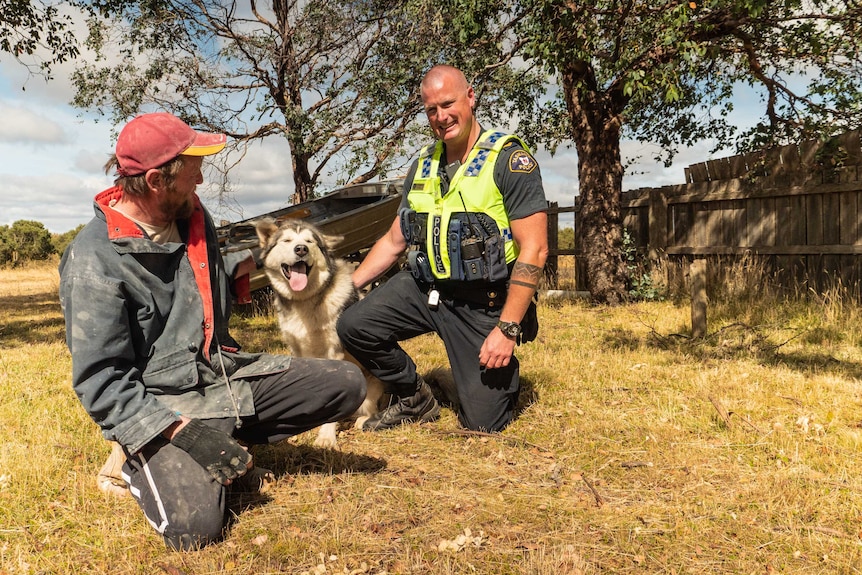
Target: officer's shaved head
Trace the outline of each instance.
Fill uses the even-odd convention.
[[[467,90],[470,86],[465,76],[459,69],[449,65],[434,65],[426,74],[421,83],[420,88],[423,93],[428,89],[435,87],[439,88],[442,84],[447,83],[454,88]]]

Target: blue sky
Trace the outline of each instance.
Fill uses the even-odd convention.
[[[107,121],[68,105],[74,95],[68,78],[73,66],[65,64],[56,69],[54,79],[47,83],[40,77],[28,77],[26,68],[5,54],[0,54],[0,187],[0,225],[9,225],[18,220],[38,220],[51,232],[62,233],[88,221],[93,215],[92,200],[97,193],[111,185],[111,178],[104,173],[103,166],[113,149],[112,128]],[[283,141],[273,140],[253,146],[231,176],[233,192],[230,210],[220,207],[204,185],[198,192],[217,219],[234,221],[255,216],[287,205],[292,191],[289,156]],[[706,144],[681,151],[671,168],[652,162],[653,149],[647,145],[624,141],[622,152],[624,161],[640,156],[640,160],[629,169],[634,174],[624,178],[624,189],[683,183],[685,166],[708,159]],[[561,147],[553,157],[539,149],[536,154],[543,174],[547,198],[564,206],[572,205],[577,189],[577,158],[574,150]],[[744,100],[735,106],[743,119],[748,108]]]

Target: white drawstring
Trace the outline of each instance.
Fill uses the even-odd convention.
[[[218,356],[221,364],[222,374],[226,384],[229,396],[235,410],[236,429],[242,428],[242,421],[239,415],[239,407],[230,385],[229,379],[226,373],[225,365],[221,351],[221,347],[216,336],[215,337]]]

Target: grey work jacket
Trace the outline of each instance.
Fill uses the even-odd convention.
[[[96,216],[83,228],[66,251],[60,263],[60,300],[66,322],[66,339],[72,358],[72,385],[85,410],[101,428],[104,438],[117,441],[135,453],[182,415],[194,418],[237,418],[255,414],[251,390],[244,378],[283,371],[289,367],[290,356],[243,353],[228,331],[231,297],[229,290],[231,276],[219,251],[214,224],[199,201],[192,217],[179,225],[185,243],[156,244],[137,225],[108,206],[109,200],[120,197],[122,191],[115,186],[95,198]]]

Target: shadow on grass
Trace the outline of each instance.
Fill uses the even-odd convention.
[[[753,360],[770,367],[781,366],[801,372],[813,371],[851,378],[862,379],[862,363],[840,360],[823,351],[803,350],[784,351],[783,346],[797,336],[790,336],[780,343],[775,343],[767,330],[740,324],[733,324],[695,340],[686,332],[663,334],[652,331],[643,336],[621,329],[612,330],[605,335],[603,344],[609,348],[632,351],[640,349],[651,349],[678,354],[688,362],[701,362],[715,360]]]
[[[298,475],[330,475],[364,473],[373,474],[385,469],[387,465],[386,460],[368,455],[345,452],[337,450],[320,448],[305,444],[293,444],[285,441],[274,444],[254,446],[253,451],[256,465],[271,470],[279,482],[286,480]],[[236,514],[264,505],[273,499],[269,493],[253,493],[230,493],[228,500],[228,508]]]
[[[521,376],[520,381],[520,392],[517,404],[516,403],[514,418],[516,419],[531,405],[539,401],[539,394],[535,387],[534,382],[530,378]]]
[[[387,464],[385,460],[371,456],[315,447],[311,445],[282,442],[276,444],[254,447],[255,460],[262,466],[272,470],[276,476],[319,474],[326,475],[350,473],[376,473],[385,468]]]
[[[0,297],[0,308],[3,312],[0,316],[0,340],[5,348],[11,347],[54,342],[65,338],[65,325],[57,294],[52,292],[39,294]]]
[[[364,473],[369,474],[377,473],[387,468],[387,461],[381,458],[359,453],[345,452],[338,450],[319,448],[309,444],[295,444],[285,441],[274,444],[254,446],[253,451],[256,464],[271,470],[279,478],[295,475],[308,475],[315,474],[324,475]],[[538,394],[531,379],[521,377],[521,391],[515,413],[516,418],[532,404],[538,402]]]

